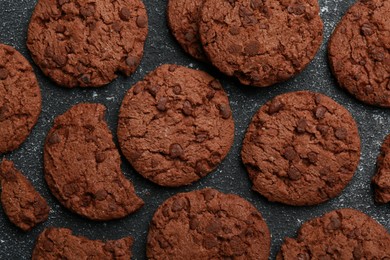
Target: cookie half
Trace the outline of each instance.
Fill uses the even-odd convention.
[[[0,165],[1,202],[3,208],[5,213],[11,222],[24,231],[28,231],[38,224],[47,220],[50,209],[45,200],[34,188],[32,185],[21,172],[16,169],[12,161],[5,160],[4,158]]]
[[[31,18],[28,31],[27,46],[30,51],[35,62],[42,70],[48,76],[58,84],[67,87],[99,87],[109,83],[117,77],[117,73],[121,72],[128,76],[134,72],[140,63],[148,30],[148,21],[145,7],[141,0],[118,0],[114,1],[108,0],[91,1],[77,0],[39,0]]]
[[[336,196],[342,191],[352,178],[357,167],[360,157],[360,139],[357,126],[352,116],[345,108],[328,97],[324,95],[307,91],[300,91],[280,95],[263,105],[254,116],[245,136],[241,153],[243,162],[253,183],[253,189],[263,195],[269,200],[297,206],[318,204]]]
[[[254,259],[263,260],[268,259],[270,250],[270,234],[268,228],[261,215],[253,205],[239,196],[231,194],[225,194],[213,189],[205,189],[186,193],[180,193],[168,199],[158,208],[153,217],[149,230],[147,241],[147,255],[148,259],[244,259]]]
[[[361,101],[367,104],[375,105],[385,107],[390,107],[390,18],[389,14],[390,10],[390,2],[379,0],[360,0],[353,4],[339,23],[331,36],[328,47],[328,53],[331,69],[341,87],[345,89]]]
[[[73,235],[71,230],[66,228],[47,228],[39,235],[36,241],[32,257],[32,260],[40,260],[44,259],[47,260],[66,259],[70,260],[83,259],[99,259],[112,260],[117,259],[130,260],[132,255],[131,248],[134,240],[130,237],[126,237],[121,239],[108,241],[104,242],[99,240],[90,240],[84,237]]]
[[[0,44],[0,153],[9,152],[19,147],[26,139],[32,130],[38,119],[41,109],[41,92],[36,77],[32,68],[28,61],[17,51],[11,46]]]
[[[232,1],[222,0],[206,0],[203,5],[199,27],[200,38],[208,58],[220,71],[228,75],[237,77],[242,84],[264,87],[289,79],[303,70],[314,57],[322,42],[323,25],[319,13],[319,5],[317,0],[305,0],[301,1],[291,0],[283,1],[265,0],[236,0]]]
[[[200,18],[201,10],[204,0],[169,0],[167,8],[167,18],[169,27],[173,35],[185,51],[195,58],[202,61],[206,61],[207,59],[203,51],[203,48],[200,40],[199,33],[199,29],[198,25]]]
[[[234,123],[228,98],[219,81],[204,72],[175,65],[165,65],[159,67],[131,88],[124,97],[120,111],[118,125],[118,138],[122,152],[135,169],[146,178],[162,186],[177,186],[186,185],[198,180],[214,170],[226,156],[232,146],[234,137]]]
[[[313,259],[388,259],[390,256],[390,235],[384,227],[367,215],[359,211],[352,209],[340,209],[328,213],[320,217],[311,220],[303,224],[299,230],[297,239],[286,238],[275,260],[300,259],[306,260]]]
[[[66,112],[55,119],[54,124],[47,136],[44,147],[44,161],[45,179],[52,193],[65,207],[82,216],[94,220],[108,220],[121,218],[134,212],[144,205],[143,201],[136,194],[132,183],[126,179],[120,168],[121,162],[119,153],[112,139],[112,135],[104,119],[105,106],[98,104],[92,104],[82,103],[72,107]]]
[[[374,185],[375,189],[375,198],[376,202],[381,203],[386,203],[390,202],[390,134],[385,139],[382,145],[380,154],[377,161],[377,172],[372,181]]]

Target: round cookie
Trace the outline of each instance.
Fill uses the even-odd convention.
[[[19,147],[27,138],[38,119],[41,109],[41,92],[36,77],[30,64],[20,53],[10,46],[0,44],[0,153],[9,152]]]
[[[330,39],[328,47],[328,53],[330,64],[332,71],[340,85],[362,102],[373,105],[385,107],[390,107],[390,6],[390,2],[381,0],[358,0],[347,12],[337,26]]]
[[[360,139],[357,126],[350,113],[343,107],[328,97],[324,95],[306,91],[300,91],[280,95],[269,101],[255,114],[245,136],[241,153],[243,162],[253,183],[253,189],[263,195],[269,200],[297,206],[318,204],[338,195],[350,181],[357,167],[360,157]]]
[[[229,152],[234,138],[234,124],[228,98],[219,81],[204,72],[175,65],[165,65],[159,67],[148,75],[129,90],[123,100],[119,115],[118,130],[118,139],[123,154],[137,171],[146,178],[162,186],[168,186],[172,187],[190,184],[213,171]]]
[[[198,25],[200,17],[201,8],[203,4],[204,0],[169,0],[167,10],[167,16],[169,28],[176,39],[185,51],[195,58],[202,61],[206,61],[207,59],[204,53],[199,36],[199,29]]]
[[[140,63],[148,30],[148,22],[146,10],[141,0],[118,0],[114,1],[108,0],[91,1],[77,0],[39,0],[33,13],[29,26],[27,44],[34,60],[44,73],[58,84],[70,88],[78,86],[83,87],[99,87],[109,83],[117,77],[117,73],[121,72],[128,76],[134,72]]]
[[[203,6],[199,28],[199,32],[204,50],[210,60],[219,70],[228,75],[237,77],[242,84],[264,87],[287,80],[302,71],[305,67],[314,57],[322,42],[323,25],[319,13],[319,6],[317,0],[305,0],[301,1],[295,0],[236,0],[232,1],[222,0],[206,0]]]
[[[132,184],[123,174],[120,167],[121,161],[119,153],[112,139],[112,135],[104,119],[105,106],[98,104],[79,103],[55,119],[54,124],[47,136],[44,147],[44,161],[45,179],[52,193],[65,207],[82,216],[94,220],[110,220],[124,217],[138,210],[144,203],[136,194]]]
[[[213,189],[205,189],[186,193],[180,193],[166,200],[156,211],[150,224],[147,242],[147,258],[151,260],[164,259],[254,259],[263,260],[268,259],[270,250],[270,234],[268,228],[261,215],[254,206],[244,199],[236,195],[230,194],[225,194]]]
[[[328,213],[320,217],[311,220],[303,224],[299,231],[297,239],[286,238],[275,260],[300,259],[306,260],[313,259],[388,259],[390,255],[390,235],[384,227],[367,215],[359,211],[352,209],[340,209]]]
[[[377,161],[377,174],[373,177],[372,181],[374,185],[375,189],[375,198],[376,202],[381,203],[386,203],[390,202],[390,134],[385,139],[382,145],[380,154]]]

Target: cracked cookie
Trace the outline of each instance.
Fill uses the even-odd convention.
[[[90,240],[84,237],[73,235],[71,230],[66,228],[47,228],[39,235],[36,241],[32,257],[32,260],[48,260],[65,259],[69,260],[88,259],[97,259],[112,260],[117,259],[126,260],[130,260],[132,255],[131,249],[133,242],[133,238],[129,237],[104,242],[99,240]]]
[[[339,23],[331,36],[328,47],[328,53],[331,69],[341,87],[345,89],[361,101],[367,104],[385,107],[390,107],[390,6],[390,2],[381,0],[360,0],[353,4]]]
[[[156,211],[150,224],[147,242],[147,259],[254,259],[263,260],[268,259],[270,248],[270,234],[267,226],[261,215],[255,207],[243,198],[232,194],[225,194],[213,189],[205,189],[186,193],[180,193],[166,200]]]
[[[169,0],[167,10],[167,18],[169,27],[172,33],[176,39],[185,51],[195,58],[202,61],[208,61],[204,53],[199,36],[199,29],[198,25],[200,17],[201,8],[203,4],[204,0]]]
[[[92,1],[78,0],[39,0],[35,8],[29,25],[27,42],[27,46],[31,53],[34,60],[44,73],[61,86],[70,87],[99,87],[109,83],[117,77],[117,73],[121,72],[128,76],[134,72],[140,63],[148,30],[148,20],[145,7],[141,0],[118,0],[114,1],[108,0]]]
[[[9,152],[19,147],[27,138],[38,119],[41,109],[41,93],[34,71],[29,63],[20,53],[10,46],[0,44],[0,153]]]
[[[292,259],[304,259],[302,260],[316,259],[389,259],[390,255],[390,235],[384,227],[367,215],[359,211],[352,209],[339,209],[328,213],[320,217],[311,220],[303,224],[299,230],[297,239],[286,238],[275,260]]]
[[[215,169],[229,152],[234,138],[234,123],[228,98],[219,81],[204,72],[180,66],[167,64],[159,67],[148,75],[129,90],[123,100],[119,115],[118,130],[118,138],[122,152],[135,169],[138,172],[146,178],[162,186],[180,186],[189,184],[200,179]]]
[[[11,222],[24,231],[29,231],[36,225],[47,220],[50,208],[44,198],[36,191],[32,185],[21,172],[16,169],[12,161],[4,159],[0,165],[1,202],[5,213]]]
[[[384,141],[381,148],[381,152],[378,158],[377,163],[377,168],[378,166],[377,172],[372,181],[374,185],[375,189],[375,198],[376,202],[381,203],[386,203],[390,202],[390,135],[388,135]]]
[[[47,136],[44,147],[44,161],[45,179],[52,193],[65,207],[82,216],[94,220],[108,220],[121,218],[134,212],[143,206],[143,202],[136,194],[132,184],[123,174],[120,167],[121,161],[119,153],[112,139],[112,135],[104,119],[105,106],[98,104],[90,104],[82,103],[72,107],[66,112],[55,119],[54,124]]]
[[[350,113],[343,107],[328,97],[324,95],[307,91],[300,91],[280,95],[263,105],[254,116],[245,136],[241,153],[243,162],[253,183],[253,189],[263,195],[269,200],[297,206],[318,204],[338,195],[350,181],[357,167],[360,157],[360,139],[357,126]]]
[[[319,13],[319,3],[315,0],[206,0],[203,5],[199,27],[199,33],[204,50],[214,66],[227,75],[237,77],[242,84],[264,87],[289,79],[303,70],[314,57],[322,42],[323,25]]]

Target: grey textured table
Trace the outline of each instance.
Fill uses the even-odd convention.
[[[14,160],[17,165],[33,183],[37,190],[47,199],[51,209],[49,220],[27,233],[23,233],[11,224],[0,208],[0,259],[30,259],[35,239],[45,227],[51,226],[71,228],[76,235],[83,235],[92,239],[115,239],[130,235],[136,239],[133,247],[134,259],[145,259],[145,249],[148,226],[154,212],[163,201],[174,194],[206,187],[213,187],[225,192],[237,193],[251,202],[260,210],[268,224],[272,235],[272,260],[279,249],[284,237],[295,236],[300,225],[305,221],[337,208],[350,207],[361,210],[376,219],[389,230],[390,226],[390,205],[375,206],[373,199],[373,191],[370,181],[375,172],[375,164],[380,145],[386,134],[390,134],[390,110],[371,107],[361,103],[337,86],[328,66],[326,54],[326,46],[329,36],[342,15],[354,1],[320,0],[321,14],[324,24],[324,42],[317,56],[301,74],[287,82],[263,89],[242,86],[235,80],[224,76],[211,66],[197,62],[183,52],[171,35],[166,24],[165,11],[167,0],[144,0],[149,15],[149,33],[142,62],[136,73],[127,78],[121,77],[105,87],[98,89],[65,89],[55,85],[34,65],[43,94],[43,110],[37,125],[25,143],[14,152],[0,156]],[[112,131],[116,131],[117,114],[124,94],[131,86],[159,65],[166,63],[173,63],[205,70],[221,80],[229,96],[236,124],[236,133],[234,145],[227,157],[215,172],[188,187],[169,189],[159,187],[144,179],[123,159],[122,168],[127,178],[132,180],[138,193],[145,201],[145,206],[136,213],[120,220],[107,222],[93,222],[75,215],[62,207],[50,193],[43,177],[43,168],[42,157],[44,139],[52,124],[54,118],[78,102],[99,102],[108,106],[107,119]],[[351,182],[339,197],[317,206],[307,207],[293,207],[269,202],[264,198],[251,190],[250,182],[239,155],[245,131],[253,115],[261,105],[275,95],[296,90],[312,90],[326,94],[345,106],[353,115],[358,123],[362,142],[361,160],[357,171]],[[13,46],[32,62],[25,45],[28,23],[36,1],[26,0],[0,0],[0,42]]]

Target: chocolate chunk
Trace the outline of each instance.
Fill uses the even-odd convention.
[[[231,117],[231,111],[229,106],[224,104],[220,104],[219,107],[220,113],[223,119],[227,119]]]
[[[324,118],[327,111],[327,109],[323,106],[318,106],[317,108],[316,106],[314,113],[316,118],[318,119],[322,119]]]
[[[162,97],[158,100],[157,105],[157,109],[160,111],[166,111],[167,107],[165,106],[167,106],[168,98],[166,97]]]
[[[303,118],[302,118],[298,121],[297,125],[296,130],[298,133],[302,133],[306,132],[306,129],[308,126],[307,120]]]
[[[180,85],[175,85],[173,89],[173,93],[177,95],[181,94],[181,89]]]
[[[132,56],[128,56],[126,59],[126,62],[127,66],[132,67],[134,67],[138,65],[139,63],[139,59],[138,61],[137,57]]]
[[[282,108],[283,110],[284,105],[281,101],[277,99],[273,99],[270,104],[268,109],[268,113],[271,115],[272,115],[279,112]]]
[[[147,25],[147,17],[143,15],[139,16],[138,16],[136,20],[136,23],[139,28],[145,28]]]
[[[48,144],[51,145],[57,144],[61,142],[61,139],[58,133],[55,132],[51,134],[48,139]]]
[[[179,144],[176,143],[171,145],[169,150],[171,158],[177,158],[182,156],[183,154],[183,150],[180,144]]]
[[[105,161],[106,157],[106,154],[102,152],[97,152],[95,158],[97,163],[101,163]]]
[[[295,181],[299,180],[302,176],[301,172],[297,169],[295,167],[291,167],[291,169],[290,167],[287,173],[289,178],[289,179]]]
[[[344,128],[336,128],[335,133],[336,138],[340,140],[345,140],[347,137],[348,133],[346,129]]]
[[[131,11],[126,7],[124,7],[120,9],[119,16],[123,21],[129,21],[131,17]]]
[[[298,156],[298,155],[295,150],[294,147],[290,146],[289,146],[284,150],[283,155],[287,160],[291,161],[297,158]]]
[[[248,56],[254,56],[258,54],[260,47],[260,43],[257,41],[252,41],[250,42],[245,46],[244,51]]]
[[[373,34],[374,33],[373,26],[371,24],[367,23],[363,24],[361,27],[361,31],[364,36],[369,36]]]
[[[183,105],[183,106],[182,110],[184,114],[188,116],[192,115],[192,111],[193,111],[191,103],[187,100],[186,100]]]
[[[93,16],[95,12],[95,6],[91,4],[89,4],[80,8],[80,14],[85,17]]]
[[[0,68],[0,80],[4,80],[7,79],[8,75],[8,70],[5,68]]]

